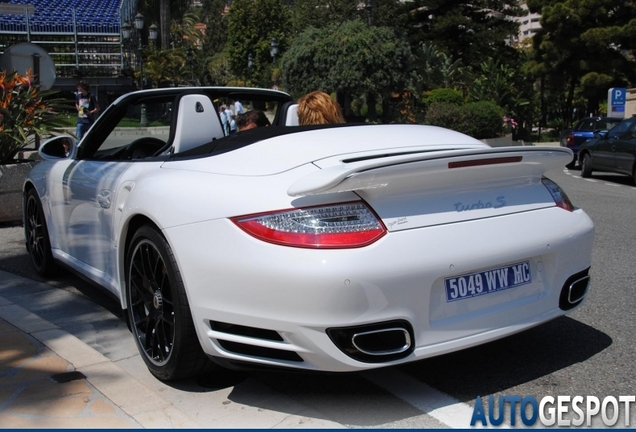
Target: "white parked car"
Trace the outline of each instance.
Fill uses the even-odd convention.
[[[437,127],[417,125],[361,125],[293,126],[294,102],[287,94],[271,90],[226,87],[146,90],[125,95],[110,106],[66,158],[59,136],[40,146],[43,161],[32,170],[24,186],[24,223],[27,248],[38,273],[52,273],[60,262],[117,295],[145,363],[155,376],[166,381],[196,374],[212,364],[273,366],[324,371],[356,371],[415,361],[505,337],[563,315],[582,304],[588,291],[594,223],[543,173],[569,163],[573,154],[566,148],[515,147],[494,149],[466,135]],[[219,104],[235,100],[267,112],[273,125],[224,137],[217,112]]]

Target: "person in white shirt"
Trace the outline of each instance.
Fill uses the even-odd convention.
[[[226,105],[225,108],[225,113],[227,121],[227,124],[226,135],[229,135],[230,131],[229,126],[231,120],[234,115],[229,105]]]
[[[229,126],[230,132],[230,134],[233,134],[237,132],[237,127],[236,123],[235,116],[232,116],[231,119]]]
[[[226,114],[225,105],[221,105],[219,108],[219,117],[224,130],[225,135],[229,135],[229,125],[228,118]]]
[[[239,115],[244,113],[244,109],[243,106],[239,100],[236,100],[234,104],[234,110],[236,115]]]

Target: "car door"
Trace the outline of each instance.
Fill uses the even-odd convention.
[[[171,117],[165,115],[171,102],[155,97],[155,100],[142,103],[138,101],[118,107],[119,112],[114,114],[112,120],[105,119],[106,124],[92,128],[82,142],[81,146],[87,146],[77,159],[72,162],[65,173],[62,183],[66,190],[65,194],[66,208],[61,222],[64,232],[60,246],[71,258],[76,266],[107,287],[115,283],[112,279],[116,269],[115,237],[113,226],[117,217],[115,205],[118,193],[122,190],[126,175],[137,163],[147,162],[167,144],[169,138]],[[168,99],[172,101],[172,94]]]
[[[636,154],[636,118],[631,123],[631,127],[620,137],[616,141],[614,145],[614,162],[616,171],[631,175],[635,166]]]
[[[605,137],[598,142],[591,154],[593,166],[600,170],[615,171],[615,156],[617,143],[631,128],[636,118],[635,118],[622,121],[609,131]]]

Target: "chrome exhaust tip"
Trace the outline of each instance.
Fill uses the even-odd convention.
[[[356,333],[352,336],[351,341],[352,345],[362,353],[373,356],[383,356],[403,353],[411,348],[411,337],[407,330],[403,328],[391,328],[387,329],[383,329]]]
[[[415,345],[412,327],[407,320],[395,320],[349,327],[327,329],[326,332],[332,341],[343,353],[356,360],[367,363],[383,363],[405,358],[413,352]]]

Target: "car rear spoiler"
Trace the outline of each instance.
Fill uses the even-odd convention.
[[[502,147],[496,148],[428,151],[386,154],[370,154],[365,157],[356,156],[349,159],[341,155],[337,157],[313,162],[322,170],[310,174],[296,181],[287,190],[288,196],[301,196],[379,188],[386,187],[392,182],[405,180],[422,188],[434,188],[451,184],[468,183],[498,179],[510,179],[526,177],[539,177],[548,170],[563,167],[573,159],[573,153],[570,149],[559,147],[536,147],[520,149],[519,147]]]

